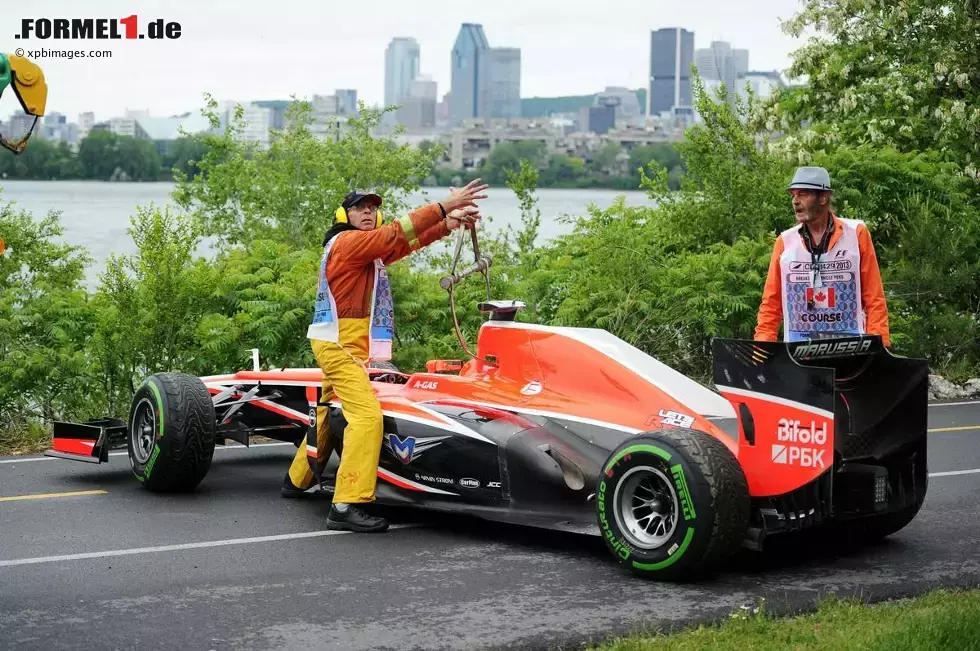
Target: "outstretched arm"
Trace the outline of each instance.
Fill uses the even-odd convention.
[[[432,226],[419,235],[416,242],[410,249],[409,253],[425,247],[448,235],[454,230],[462,226],[470,227],[477,221],[482,218],[476,206],[470,206],[466,208],[454,210],[448,213],[445,219],[439,221],[436,225]],[[405,255],[392,255],[382,259],[386,266],[400,260]]]
[[[348,231],[338,235],[335,252],[354,266],[366,265],[379,257],[386,265],[401,259],[412,252],[437,240],[458,225],[456,221],[472,223],[478,218],[469,213],[475,212],[475,200],[487,197],[483,192],[488,186],[475,179],[461,189],[452,188],[449,197],[441,202],[432,204],[411,212],[392,223],[371,231]],[[448,217],[448,223],[440,228],[439,223]],[[451,217],[460,212],[460,217]]]
[[[346,231],[337,236],[334,254],[344,258],[348,264],[355,266],[367,265],[374,259],[380,258],[387,264],[399,260],[420,247],[419,233],[427,235],[444,219],[443,209],[437,202],[409,213],[391,223],[371,231]]]
[[[409,241],[407,247],[399,247],[395,250],[393,250],[387,255],[381,257],[383,263],[387,266],[397,262],[411,253],[416,251],[429,245],[450,233],[445,217],[434,224],[415,234]]]

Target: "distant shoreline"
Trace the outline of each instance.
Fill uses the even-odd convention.
[[[132,186],[176,185],[175,181],[160,180],[150,181],[137,180],[123,181],[115,181],[91,179],[18,179],[0,178],[0,191],[5,184],[18,183],[38,183],[65,184],[69,183],[93,185]],[[627,189],[611,186],[546,186],[536,188],[535,192],[547,192],[588,191],[611,192],[618,194],[646,194],[646,191],[640,188],[633,188]],[[420,192],[434,189],[449,189],[448,185],[424,185],[420,185]],[[510,190],[505,185],[495,186],[491,184],[492,188]]]

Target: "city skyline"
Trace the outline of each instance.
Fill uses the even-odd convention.
[[[413,83],[420,73],[420,48],[416,39],[408,37],[395,37],[389,43],[385,51],[385,83],[384,104],[388,106],[401,104],[405,98],[409,97]],[[388,114],[386,118],[390,125],[394,120],[394,114]]]
[[[696,49],[709,47],[712,41],[724,41],[751,49],[753,70],[784,70],[790,63],[789,53],[802,44],[781,32],[778,20],[790,18],[801,6],[794,0],[761,0],[750,15],[719,0],[702,0],[663,10],[635,0],[608,1],[597,15],[569,13],[553,3],[524,4],[507,0],[491,9],[461,7],[443,0],[428,2],[423,10],[387,3],[382,7],[325,6],[300,0],[285,0],[276,5],[281,13],[274,21],[227,2],[194,3],[184,0],[173,0],[168,9],[150,9],[114,0],[92,0],[86,7],[85,16],[121,17],[135,12],[182,23],[182,35],[178,41],[17,41],[16,46],[28,49],[109,49],[113,58],[81,60],[35,58],[45,72],[49,87],[48,112],[60,112],[75,120],[80,112],[93,111],[99,121],[122,115],[128,110],[147,110],[156,117],[198,111],[204,106],[204,92],[211,92],[217,100],[243,102],[288,98],[293,94],[309,101],[314,94],[329,94],[338,88],[353,88],[368,106],[383,105],[385,86],[385,48],[394,37],[413,38],[419,43],[421,72],[437,84],[439,99],[450,90],[452,49],[462,23],[480,23],[492,45],[521,49],[521,98],[592,94],[609,87],[648,88],[650,32],[663,27],[679,27],[694,32]],[[0,9],[0,25],[15,26],[24,18],[76,16],[78,4],[56,0],[38,0],[29,6],[6,6]],[[0,97],[0,116],[17,112],[16,98]]]

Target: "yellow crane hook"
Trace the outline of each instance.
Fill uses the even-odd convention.
[[[0,145],[16,154],[20,154],[25,150],[39,118],[44,115],[47,97],[47,85],[41,68],[34,62],[22,56],[0,53],[0,97],[7,86],[12,86],[20,104],[25,113],[34,116],[34,121],[28,133],[21,139],[12,142],[0,133]]]

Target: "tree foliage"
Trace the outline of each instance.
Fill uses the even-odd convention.
[[[36,221],[29,213],[14,210],[9,203],[0,207],[0,231],[8,247],[0,257],[0,423],[16,426],[32,415],[48,421],[61,413],[83,411],[91,405],[91,385],[98,385],[98,378],[87,356],[86,344],[92,335],[97,315],[83,285],[85,266],[90,257],[78,247],[56,242],[63,234],[57,213],[52,213]]]
[[[934,2],[927,0],[807,0],[802,10],[783,26],[793,36],[813,32],[806,45],[795,52],[789,74],[804,83],[780,91],[753,107],[751,126],[756,131],[782,133],[768,151],[793,164],[815,164],[827,167],[835,178],[835,207],[846,215],[865,220],[871,229],[882,268],[896,345],[907,354],[927,356],[937,368],[957,376],[973,374],[980,359],[980,270],[977,247],[980,224],[980,26],[980,1]]]
[[[935,151],[943,160],[955,162],[970,177],[980,182],[980,2],[976,0],[945,1],[925,0],[806,0],[803,9],[783,26],[788,34],[798,37],[808,30],[815,33],[795,54],[788,74],[806,83],[778,93],[756,113],[757,125],[789,134],[779,144],[779,150],[804,163],[815,152],[829,153],[841,145],[890,147],[900,152]]]
[[[240,136],[245,126],[241,106],[222,133],[203,137],[207,152],[197,164],[200,173],[190,180],[180,171],[175,176],[178,186],[174,194],[176,203],[191,214],[202,235],[217,238],[222,245],[250,244],[253,239],[266,237],[301,247],[323,234],[345,194],[354,189],[371,188],[383,197],[386,212],[393,214],[405,208],[404,195],[418,189],[420,180],[426,177],[433,164],[432,155],[410,145],[396,145],[393,139],[372,138],[371,129],[377,126],[385,112],[361,107],[360,115],[327,126],[325,136],[314,133],[314,115],[309,102],[295,101],[287,110],[287,128],[273,131],[268,150],[260,150],[256,142],[243,140]],[[203,112],[216,129],[220,123],[212,98]]]
[[[92,130],[79,144],[77,151],[73,151],[67,142],[46,140],[36,137],[30,141],[29,147],[19,156],[0,156],[0,178],[31,180],[84,180],[105,181],[114,180],[147,181],[170,180],[174,166],[187,175],[195,174],[193,161],[203,154],[201,139],[196,136],[183,136],[171,141],[157,142],[122,135],[100,128]]]
[[[606,142],[593,152],[584,153],[582,157],[557,152],[549,154],[544,141],[500,141],[475,170],[463,174],[457,171],[444,169],[436,171],[435,178],[444,182],[464,182],[478,177],[493,185],[505,185],[512,174],[518,171],[524,162],[538,169],[537,187],[546,188],[612,188],[633,190],[639,188],[642,180],[641,169],[654,162],[668,169],[668,186],[673,190],[679,188],[684,171],[676,143],[661,143],[624,149],[614,142]]]

